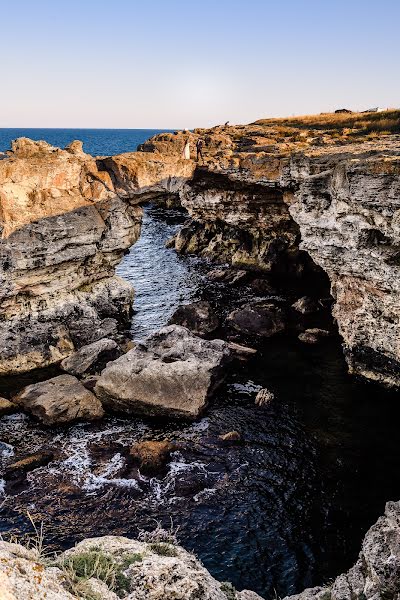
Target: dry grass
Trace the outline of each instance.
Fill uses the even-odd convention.
[[[308,115],[295,117],[275,119],[263,119],[255,122],[254,124],[269,127],[278,128],[283,135],[294,135],[296,130],[313,130],[319,133],[323,132],[332,134],[335,133],[339,135],[356,136],[372,134],[385,135],[393,133],[400,133],[400,110],[390,110],[374,113],[323,113],[319,115]]]

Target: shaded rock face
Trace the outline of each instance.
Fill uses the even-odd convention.
[[[174,243],[178,252],[195,253],[242,268],[305,278],[313,286],[313,274],[327,273],[335,303],[333,313],[343,339],[345,355],[351,372],[390,386],[400,386],[400,347],[398,334],[400,314],[399,278],[400,260],[399,206],[400,182],[399,137],[394,135],[377,140],[361,139],[355,144],[344,138],[336,143],[325,134],[315,139],[315,132],[300,131],[281,134],[275,121],[270,125],[266,122],[247,126],[219,127],[209,130],[196,130],[189,136],[192,144],[200,137],[205,141],[205,164],[196,170],[192,179],[181,191],[182,202],[192,218],[175,237]],[[182,145],[181,137],[168,134],[157,136],[144,145],[143,149],[156,155],[174,155]]]
[[[305,268],[308,261],[306,254],[299,251],[299,228],[290,215],[281,190],[275,182],[265,185],[233,180],[228,175],[210,173],[198,168],[192,181],[181,190],[181,201],[193,220],[178,233],[175,239],[175,249],[181,253],[195,253],[221,263],[227,262],[238,268],[263,271],[268,273],[275,272],[300,271]]]
[[[201,336],[214,332],[219,327],[219,320],[217,316],[214,312],[209,302],[205,301],[199,301],[184,305],[179,306],[170,319],[169,324],[177,324],[187,328],[194,333]]]
[[[89,420],[101,418],[104,414],[101,404],[97,398],[74,377],[70,375],[61,375],[48,380],[27,386],[12,399],[16,404],[34,415],[47,425],[67,423],[80,419]]]
[[[364,539],[358,561],[348,572],[337,577],[330,586],[307,589],[300,594],[288,597],[284,600],[342,600],[383,600],[387,598],[396,599],[400,592],[400,502],[387,502],[385,513],[369,530]]]
[[[169,325],[147,339],[145,346],[138,346],[107,366],[96,383],[95,392],[106,408],[116,411],[153,416],[163,415],[194,418],[198,416],[205,406],[209,397],[224,377],[224,368],[230,359],[230,352],[227,344],[221,340],[208,341],[194,335],[186,328],[176,325]]]
[[[328,274],[335,303],[333,313],[344,341],[344,348],[350,371],[391,386],[398,386],[400,382],[400,339],[399,335],[400,319],[400,228],[399,224],[400,192],[400,160],[394,157],[361,156],[356,154],[348,158],[329,155],[319,159],[306,158],[292,162],[291,173],[299,179],[300,183],[289,211],[300,226],[302,241],[301,245]]]

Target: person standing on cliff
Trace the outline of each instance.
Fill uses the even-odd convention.
[[[199,162],[200,157],[204,165],[204,159],[202,150],[203,148],[203,140],[200,138],[199,138],[196,143],[197,158],[197,162]]]
[[[185,160],[186,159],[190,160],[190,143],[189,138],[187,138],[183,149],[182,156]]]

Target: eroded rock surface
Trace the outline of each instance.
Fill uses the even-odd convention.
[[[193,172],[193,163],[179,158],[159,159],[134,153],[101,160],[84,153],[81,142],[73,142],[64,151],[42,142],[22,138],[13,142],[12,149],[0,163],[0,313],[0,375],[20,373],[60,362],[81,347],[106,337],[115,337],[119,326],[127,323],[131,313],[133,290],[128,283],[115,275],[115,268],[128,248],[138,240],[143,209],[138,204],[153,195],[174,193]]]
[[[85,420],[91,420],[100,418],[105,414],[100,402],[93,393],[84,387],[77,378],[71,375],[61,375],[48,380],[27,386],[13,398],[14,402],[23,409],[31,413],[47,425],[67,423],[80,419]]]
[[[106,366],[107,362],[114,360],[120,356],[122,352],[115,341],[111,339],[104,338],[81,348],[76,352],[65,359],[61,363],[61,368],[68,373],[76,376],[91,375],[102,370]]]
[[[400,386],[400,293],[399,289],[400,207],[400,135],[371,136],[354,135],[353,129],[334,129],[332,118],[325,130],[320,124],[324,117],[288,120],[266,120],[246,126],[218,127],[208,130],[195,129],[189,136],[193,148],[198,137],[204,140],[205,162],[196,169],[192,179],[182,187],[180,199],[192,218],[175,237],[174,243],[178,252],[195,253],[242,268],[300,278],[324,272],[328,275],[335,304],[333,313],[338,325],[350,371],[390,386]],[[181,151],[185,134],[156,136],[142,146],[142,150],[158,156],[175,156]],[[390,116],[399,120],[398,112]]]
[[[204,408],[210,395],[225,376],[225,367],[230,359],[230,352],[227,343],[220,340],[208,341],[194,335],[186,328],[176,325],[169,325],[148,338],[145,345],[137,346],[115,361],[108,364],[96,384],[95,393],[107,409],[135,414],[142,414],[151,416],[162,415],[186,417],[197,417]]]

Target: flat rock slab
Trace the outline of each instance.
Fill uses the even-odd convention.
[[[231,354],[226,342],[219,340],[210,341],[199,338],[183,327],[176,325],[170,325],[149,337],[145,346],[138,346],[107,366],[99,378],[94,391],[105,407],[115,411],[152,416],[163,415],[196,418],[204,408],[210,395],[224,377],[224,368],[231,358]]]
[[[61,362],[62,369],[68,373],[76,376],[89,375],[99,372],[106,366],[107,362],[114,360],[119,357],[121,353],[116,342],[113,339],[103,338],[81,348]]]
[[[92,392],[87,389],[73,375],[61,375],[51,379],[25,387],[13,400],[18,405],[38,418],[45,424],[49,425],[66,423],[80,419],[85,420],[91,420],[100,418],[105,414],[100,402]]]

